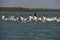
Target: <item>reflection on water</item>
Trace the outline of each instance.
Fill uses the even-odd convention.
[[[28,23],[22,22],[14,22],[4,21],[0,20],[0,40],[60,40],[60,22],[56,23],[58,22],[26,22]],[[53,15],[57,17],[59,17],[60,15],[60,13],[58,12],[37,12],[37,16],[41,16],[41,18],[44,14],[46,17],[54,16]],[[7,16],[9,16],[14,15],[15,17],[20,16],[20,14],[24,15],[24,17],[30,16],[28,15],[30,14],[34,15],[32,13],[34,12],[6,12]],[[0,16],[1,16],[3,12],[0,12]]]

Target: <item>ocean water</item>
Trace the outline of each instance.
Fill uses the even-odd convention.
[[[2,14],[5,13],[3,14],[7,16],[5,17],[13,16],[17,17],[21,15],[23,15],[23,17],[28,17],[30,15],[28,14],[34,15],[34,12],[9,12],[5,11],[7,12],[0,11],[0,40],[60,40],[60,22],[17,22],[3,21],[1,18]],[[46,17],[52,17],[57,16],[55,17],[60,17],[60,12],[38,12],[35,14],[39,17],[42,17],[44,15]]]

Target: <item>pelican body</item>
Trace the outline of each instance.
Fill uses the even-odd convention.
[[[13,17],[15,16],[10,16],[8,19],[11,21],[15,21],[17,20]]]

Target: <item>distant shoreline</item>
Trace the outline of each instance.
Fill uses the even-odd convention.
[[[60,9],[53,9],[41,8],[28,8],[16,7],[0,7],[0,11],[18,11],[29,12],[60,12]]]

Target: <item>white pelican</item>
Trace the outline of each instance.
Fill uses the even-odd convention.
[[[19,21],[23,21],[24,19],[22,16],[16,19]]]
[[[45,18],[43,15],[42,22],[46,22],[46,16]]]
[[[51,18],[46,18],[46,21],[53,21],[53,19]]]
[[[5,16],[2,15],[2,19],[5,20]]]
[[[20,17],[20,20],[23,21],[25,19],[22,17]]]
[[[35,15],[33,18],[34,21],[39,21],[36,19],[38,19]]]
[[[10,16],[9,19],[11,21],[18,21],[13,17],[15,16]]]
[[[43,19],[40,17],[39,16],[38,21],[41,21]]]
[[[19,18],[17,16],[16,20],[18,21]]]
[[[56,20],[58,21],[56,22],[60,22],[60,18]]]
[[[57,20],[57,17],[54,17],[54,20]]]
[[[31,16],[30,15],[28,19],[30,20],[28,21],[33,21],[33,17]]]
[[[10,19],[6,18],[5,18],[6,21]]]
[[[33,18],[33,21],[39,21],[36,19],[38,19],[35,11]]]
[[[46,20],[46,17],[43,16],[43,20]]]

